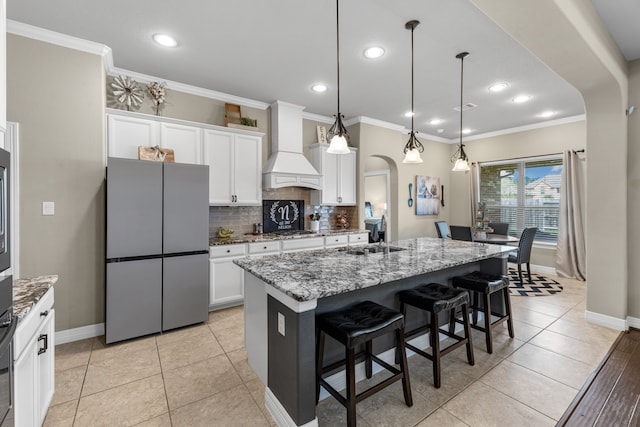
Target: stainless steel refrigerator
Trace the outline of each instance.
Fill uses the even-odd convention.
[[[109,158],[107,169],[106,202],[106,342],[110,343],[206,321],[208,317],[208,245],[209,227],[208,198],[209,166],[156,162],[115,158]]]

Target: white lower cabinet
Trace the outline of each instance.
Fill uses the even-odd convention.
[[[367,233],[357,233],[355,234],[350,234],[348,238],[349,244],[350,245],[364,245],[368,244],[369,240],[368,242],[369,234]]]
[[[246,244],[233,244],[210,247],[209,271],[210,277],[209,281],[210,291],[210,297],[209,305],[210,309],[222,308],[233,305],[242,303],[244,299],[244,270],[233,263],[233,260],[242,257],[246,255]]]
[[[233,263],[234,259],[246,256],[263,256],[284,253],[352,245],[368,244],[368,233],[348,234],[288,239],[258,242],[211,246],[209,262],[210,268],[210,294],[209,309],[214,310],[244,303],[244,270]]]
[[[41,426],[45,417],[55,389],[54,340],[55,311],[53,307],[53,288],[50,288],[44,296],[21,321],[17,328],[14,340],[14,367],[15,377],[14,381],[15,399],[15,425],[22,427]]]

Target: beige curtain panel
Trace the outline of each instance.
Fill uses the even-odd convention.
[[[582,280],[586,280],[586,252],[584,220],[585,205],[584,201],[585,189],[585,181],[583,165],[584,162],[577,153],[571,150],[566,150],[563,154],[563,167],[561,189],[561,198],[558,222],[558,235],[556,257],[556,270],[560,276]]]

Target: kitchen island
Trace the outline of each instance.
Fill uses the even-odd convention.
[[[492,274],[506,274],[508,252],[516,248],[433,238],[417,238],[394,242],[388,246],[373,246],[366,252],[363,247],[329,249],[252,258],[243,258],[233,261],[245,270],[245,342],[249,363],[266,386],[265,403],[279,425],[318,425],[315,412],[315,314],[334,310],[356,301],[371,300],[398,309],[396,293],[429,282],[447,283],[452,277],[477,270]],[[393,363],[392,342],[374,342],[374,351]],[[332,349],[327,341],[326,351],[327,359],[338,360],[343,353],[336,344]],[[407,323],[409,330],[420,318],[417,314]],[[500,305],[501,301],[492,301],[492,305]]]

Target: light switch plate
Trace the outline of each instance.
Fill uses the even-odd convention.
[[[53,202],[47,201],[43,201],[42,204],[42,215],[47,216],[51,216],[55,214],[55,203]]]
[[[278,313],[278,332],[283,336],[285,336],[285,318],[283,314],[279,312]]]

